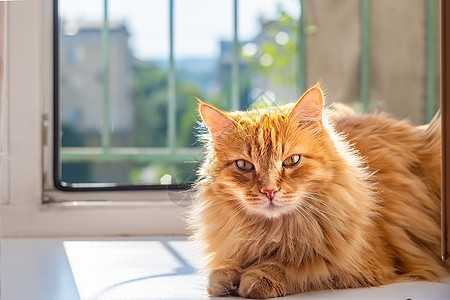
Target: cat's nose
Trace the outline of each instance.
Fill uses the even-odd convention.
[[[260,191],[262,192],[262,193],[266,195],[267,198],[271,201],[272,201],[275,195],[275,193],[279,191],[279,189],[265,189]]]

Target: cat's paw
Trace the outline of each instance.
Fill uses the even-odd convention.
[[[236,270],[232,269],[216,269],[211,272],[209,276],[209,280],[207,288],[208,293],[212,296],[237,295],[237,291],[239,286],[240,277],[240,273]]]
[[[261,299],[283,296],[287,295],[287,286],[285,274],[280,274],[278,270],[272,273],[268,273],[264,270],[256,269],[252,269],[242,274],[239,290],[239,295],[243,297]]]

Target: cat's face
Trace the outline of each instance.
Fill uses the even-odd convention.
[[[308,93],[303,96],[295,106],[289,105],[282,107],[244,112],[224,113],[203,104],[200,109],[204,121],[209,129],[213,139],[215,155],[214,166],[214,178],[215,182],[225,196],[239,202],[239,207],[249,212],[272,218],[297,211],[302,212],[301,206],[306,204],[304,200],[313,197],[319,185],[331,176],[331,171],[326,169],[327,161],[327,156],[324,152],[327,147],[327,140],[322,129],[322,117],[323,101],[320,92],[317,88],[318,93],[314,91],[305,99]]]

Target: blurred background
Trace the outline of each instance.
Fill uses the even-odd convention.
[[[57,9],[56,62],[58,77],[56,98],[59,118],[57,162],[60,172],[57,179],[63,187],[92,188],[115,186],[141,186],[165,188],[183,188],[195,179],[195,171],[202,156],[196,137],[197,106],[194,96],[225,110],[243,109],[297,100],[305,89],[319,81],[325,89],[327,103],[344,102],[362,112],[385,111],[398,118],[407,118],[415,124],[422,124],[430,120],[439,107],[439,2],[435,0],[340,0],[151,0],[59,0]]]

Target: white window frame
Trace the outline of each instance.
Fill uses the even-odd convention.
[[[1,164],[3,174],[1,182],[3,198],[0,205],[3,236],[87,236],[110,235],[182,235],[186,233],[184,218],[192,194],[187,192],[163,191],[121,191],[99,192],[64,192],[56,190],[53,185],[52,162],[52,147],[53,85],[53,7],[52,0],[5,1],[8,16],[6,22],[6,50],[8,66],[6,66],[7,91],[6,96],[8,122],[4,124],[7,133],[2,137],[3,151],[7,157]]]

